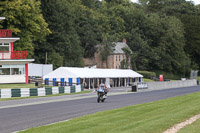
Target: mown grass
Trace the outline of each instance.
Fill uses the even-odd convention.
[[[85,91],[74,93],[68,93],[56,94],[52,95],[40,96],[36,96],[24,97],[20,97],[6,98],[0,98],[0,101],[5,101],[12,100],[25,99],[33,98],[46,97],[60,96],[65,95],[73,95],[80,94],[89,93],[92,91],[86,90]]]
[[[200,120],[198,120],[193,123],[189,125],[188,125],[179,131],[178,133],[199,133],[200,131]]]
[[[34,85],[36,84],[0,84],[0,89],[7,89],[12,88],[10,89],[23,88],[37,88],[39,87]],[[53,87],[48,85],[47,85],[43,85],[43,87]]]
[[[11,88],[36,88],[35,84],[0,84],[0,89]]]
[[[154,82],[154,80],[149,79],[145,78],[144,77],[144,82]]]
[[[73,119],[69,121],[35,128],[32,128],[21,132],[24,133],[32,133],[36,132],[45,133],[85,133],[122,133],[120,132],[127,133],[161,133],[174,125],[183,121],[195,115],[200,113],[200,93],[196,93],[187,95],[154,102],[143,104],[116,109],[102,112],[98,112],[92,115],[88,115]],[[101,103],[104,104],[110,104],[108,103]]]

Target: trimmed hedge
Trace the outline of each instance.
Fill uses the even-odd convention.
[[[183,76],[175,74],[168,72],[160,71],[156,71],[156,73],[159,77],[159,75],[163,75],[163,78],[166,79],[176,80],[180,80],[182,78],[186,76]]]
[[[145,71],[137,71],[138,73],[144,76],[144,78],[152,79],[150,78],[155,77],[156,77],[156,73],[155,72]]]

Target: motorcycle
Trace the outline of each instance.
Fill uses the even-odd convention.
[[[98,103],[101,102],[99,101],[104,102],[107,97],[108,88],[105,87],[105,85],[101,85],[97,90],[97,97],[98,95],[97,100]]]

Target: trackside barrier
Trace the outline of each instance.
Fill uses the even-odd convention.
[[[17,97],[21,97],[38,96],[43,96],[55,94],[70,93],[72,93],[84,91],[83,86],[84,85],[77,85],[73,86],[68,86],[62,87],[64,86],[58,87],[52,87],[36,88],[27,88],[11,89],[0,89],[0,98],[6,98]]]
[[[137,84],[137,88],[140,89],[148,89],[148,84],[144,82],[140,82],[138,83]]]
[[[179,81],[173,81],[157,82],[147,82],[148,88],[149,89],[157,90],[162,89],[178,88],[184,87],[197,86],[197,81],[195,80],[187,80],[181,81],[181,80]]]

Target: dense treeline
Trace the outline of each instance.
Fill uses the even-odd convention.
[[[6,17],[6,21],[2,22],[3,28],[13,29],[15,35],[21,37],[21,40],[16,43],[15,50],[29,50],[29,56],[36,59],[36,63],[53,63],[55,68],[62,66],[83,66],[82,57],[92,57],[96,49],[95,45],[100,44],[105,45],[104,42],[121,41],[123,37],[127,39],[127,43],[132,50],[131,61],[132,69],[136,70],[161,71],[172,73],[178,75],[185,75],[189,73],[191,69],[200,69],[200,6],[184,0],[140,0],[139,4],[133,3],[129,0],[105,0],[101,1],[97,0],[41,0],[2,0],[0,3],[0,15]],[[44,58],[47,53],[47,60]]]

